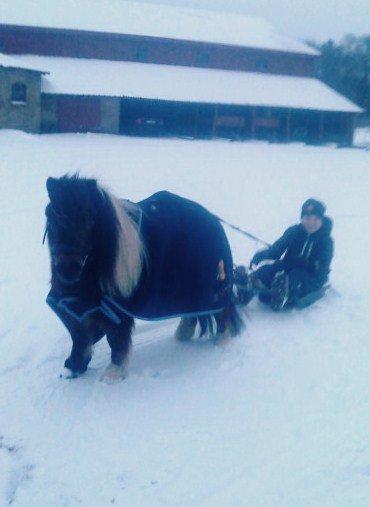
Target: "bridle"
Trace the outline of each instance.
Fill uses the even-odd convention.
[[[80,274],[77,280],[75,281],[79,281],[87,261],[90,256],[90,252],[83,257],[83,258],[80,262]],[[68,220],[68,217],[66,217],[57,212],[50,204],[50,209],[52,213],[56,216],[59,221],[62,222],[62,220]],[[46,238],[48,234],[48,224],[46,224],[45,229],[43,236],[42,243],[44,246]],[[55,255],[54,255],[51,250],[50,253],[52,260],[55,259]]]

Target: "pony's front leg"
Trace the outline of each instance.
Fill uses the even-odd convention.
[[[99,324],[89,319],[85,324],[69,326],[69,330],[72,338],[72,349],[69,357],[65,361],[64,366],[72,372],[68,377],[73,378],[79,376],[85,372],[92,357],[92,346],[105,335]]]
[[[91,341],[86,339],[86,337],[77,334],[71,337],[73,342],[71,353],[69,357],[65,360],[64,367],[71,371],[70,377],[73,378],[78,376],[82,374],[86,371],[92,356],[92,345]]]
[[[101,380],[107,383],[115,383],[124,379],[127,375],[128,362],[132,343],[131,337],[134,324],[134,319],[127,317],[118,325],[112,325],[107,331],[107,339],[111,349],[111,364],[106,369],[101,378]]]

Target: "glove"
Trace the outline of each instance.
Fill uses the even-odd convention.
[[[250,268],[257,265],[263,260],[265,259],[265,251],[263,250],[258,252],[253,256],[253,257],[250,263]]]

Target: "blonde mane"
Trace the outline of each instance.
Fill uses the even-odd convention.
[[[129,297],[138,284],[142,271],[145,258],[145,250],[138,226],[135,221],[131,218],[129,213],[136,206],[124,200],[117,199],[111,193],[104,189],[104,193],[111,203],[115,213],[118,225],[117,251],[112,280],[101,280],[101,287],[104,292],[110,295],[114,295],[118,293],[125,297]]]

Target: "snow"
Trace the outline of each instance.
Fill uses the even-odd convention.
[[[363,127],[355,129],[353,142],[354,146],[365,149],[369,150],[370,148],[370,127]]]
[[[248,506],[258,507],[369,506],[370,491],[370,353],[370,271],[368,264],[370,215],[369,211],[370,153],[362,150],[307,147],[299,144],[275,145],[260,142],[242,143],[144,139],[97,135],[74,135],[34,136],[12,131],[0,131],[1,168],[0,221],[3,240],[0,244],[0,505],[52,507],[126,505],[131,507]],[[138,200],[162,188],[195,199],[221,216],[270,242],[297,219],[301,202],[311,195],[324,200],[335,223],[336,252],[331,279],[334,290],[309,309],[274,315],[254,301],[247,310],[245,334],[222,348],[209,343],[177,344],[172,336],[177,321],[137,324],[129,379],[111,387],[98,381],[110,358],[106,341],[99,343],[87,374],[73,382],[58,378],[70,346],[68,334],[44,301],[48,288],[49,272],[47,247],[42,245],[47,176],[77,171],[97,177],[119,196]],[[246,264],[259,246],[227,229],[236,261]]]
[[[42,92],[49,93],[139,97],[143,98],[210,103],[269,106],[345,112],[362,112],[359,107],[317,79],[231,71],[126,62],[115,62],[99,60],[33,56],[29,55],[11,56],[0,54],[0,64],[38,69],[51,74],[42,78]]]
[[[41,0],[24,3],[24,0],[13,0],[0,3],[0,23],[7,24],[72,29],[167,38],[184,40],[225,44],[317,55],[316,51],[299,41],[276,32],[270,24],[261,18],[226,12],[209,11],[164,5],[129,2],[118,0]]]

